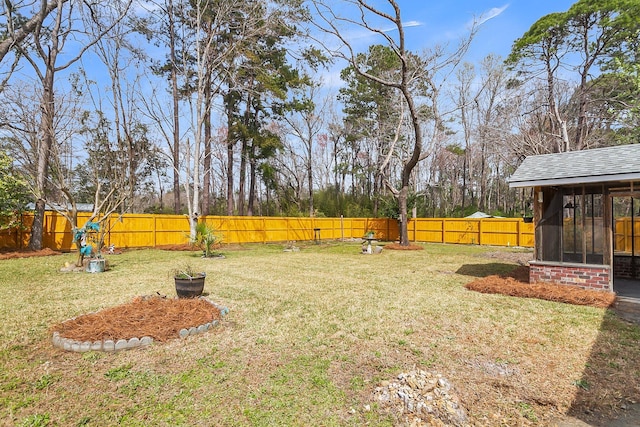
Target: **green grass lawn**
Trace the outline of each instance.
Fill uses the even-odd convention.
[[[65,262],[74,262],[75,254],[0,261],[0,425],[50,426],[146,426],[325,425],[329,426],[398,425],[398,418],[384,412],[371,397],[379,383],[395,378],[399,373],[419,369],[440,373],[450,381],[468,412],[472,425],[546,425],[553,417],[592,408],[592,416],[618,408],[640,393],[640,328],[622,322],[607,310],[535,300],[481,294],[466,290],[464,285],[479,276],[507,271],[515,265],[494,255],[515,249],[433,244],[420,251],[383,251],[381,255],[361,256],[359,242],[303,246],[299,252],[285,252],[282,245],[251,245],[223,249],[226,258],[204,260],[196,253],[138,249],[109,257],[111,270],[96,274],[59,272]],[[170,271],[187,263],[207,272],[205,291],[210,299],[231,311],[216,329],[196,336],[116,353],[72,353],[53,348],[49,327],[68,318],[129,302],[137,295],[176,295]]]

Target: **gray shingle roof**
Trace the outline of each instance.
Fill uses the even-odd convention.
[[[77,203],[76,205],[78,212],[93,212],[93,204],[89,203]],[[63,205],[53,204],[55,205],[45,204],[45,210],[49,211],[56,210],[60,210],[64,211],[65,209]],[[26,210],[31,211],[35,210],[35,203],[31,202],[26,205]],[[71,209],[70,203],[67,207],[67,209]]]
[[[640,144],[625,145],[578,151],[531,156],[527,157],[508,180],[510,187],[524,187],[580,184],[640,180]]]

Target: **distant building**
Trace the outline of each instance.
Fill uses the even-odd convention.
[[[93,212],[93,204],[87,203],[77,203],[76,206],[78,212]],[[67,209],[60,205],[55,205],[45,204],[45,211],[60,211],[71,210],[71,205],[68,205]],[[35,210],[35,203],[32,202],[26,205],[26,210],[31,211]]]

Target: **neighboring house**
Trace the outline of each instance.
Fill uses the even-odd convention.
[[[495,216],[479,211],[478,211],[474,213],[465,217],[466,218],[476,219],[491,218],[505,218],[500,216]]]
[[[78,212],[93,212],[93,204],[89,203],[77,203],[76,206]],[[45,204],[45,211],[60,211],[65,212],[64,206]],[[35,210],[35,203],[32,202],[26,205],[26,210],[31,211]],[[71,210],[71,206],[70,204],[66,210]]]
[[[608,291],[616,291],[614,278],[640,279],[640,144],[627,145],[571,152],[531,156],[526,158],[509,180],[510,188],[533,187],[535,235],[535,260],[530,262],[530,282],[552,282]]]

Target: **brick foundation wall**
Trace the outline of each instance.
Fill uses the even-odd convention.
[[[534,261],[530,261],[530,283],[554,283],[575,286],[586,289],[592,289],[612,292],[610,276],[610,270],[609,266],[563,263],[553,263]]]

